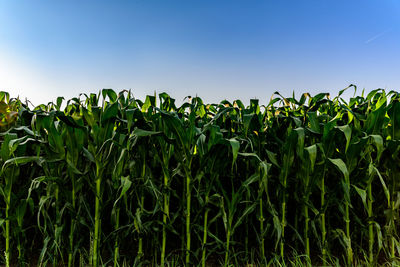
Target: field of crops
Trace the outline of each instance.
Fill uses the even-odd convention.
[[[167,93],[147,97],[143,103],[127,91],[118,93],[105,88],[98,94],[82,95],[67,101],[60,97],[54,102],[33,107],[0,91],[0,223],[2,234],[0,242],[0,264],[11,266],[244,266],[320,266],[324,265],[349,266],[400,265],[399,211],[400,201],[400,94],[379,89],[347,99],[340,98],[344,90],[334,98],[324,93],[313,96],[304,93],[300,98],[284,97],[276,92],[269,101],[251,100],[248,107],[240,101],[205,104],[199,97],[189,98],[179,107]]]

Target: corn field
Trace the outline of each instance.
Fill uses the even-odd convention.
[[[261,104],[254,98],[247,107],[239,100],[206,105],[199,97],[187,97],[182,105],[176,107],[175,100],[165,93],[146,97],[144,102],[134,97],[131,91],[116,92],[105,88],[98,94],[84,94],[66,101],[61,96],[54,102],[35,107],[0,91],[0,223],[2,234],[0,242],[0,263],[6,266],[301,266],[394,266],[400,264],[399,212],[400,198],[400,93],[379,89],[347,99],[341,98],[344,91],[356,89],[352,84],[333,98],[324,93],[313,96],[306,93],[299,98],[282,96],[276,92],[268,103]]]

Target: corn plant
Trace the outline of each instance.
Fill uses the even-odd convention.
[[[20,265],[25,265],[23,257],[23,252],[24,248],[22,246],[21,234],[23,234],[23,218],[25,214],[27,205],[31,201],[29,198],[25,199],[17,199],[13,198],[13,186],[21,175],[25,174],[20,167],[31,162],[40,160],[38,156],[28,156],[24,155],[26,151],[26,144],[31,140],[26,136],[21,138],[17,138],[17,134],[13,133],[6,133],[4,136],[4,140],[0,148],[0,152],[2,163],[0,173],[0,177],[4,186],[0,192],[4,200],[5,206],[5,219],[1,219],[5,221],[5,262],[6,266],[10,266],[11,258],[11,239],[13,236],[17,239],[18,261]],[[14,212],[17,216],[11,216]],[[15,231],[12,231],[12,227],[14,227]],[[18,153],[22,153],[23,154],[18,156]],[[17,223],[15,225],[15,218]]]
[[[276,91],[268,103],[252,98],[248,106],[239,100],[208,104],[198,97],[187,97],[180,106],[166,93],[150,95],[142,101],[134,97],[132,91],[115,92],[105,88],[97,94],[83,94],[66,101],[60,96],[53,102],[36,106],[11,98],[7,92],[0,92],[0,225],[2,232],[0,262],[8,266],[60,266],[84,266],[211,265],[310,266],[398,265],[400,254],[398,227],[400,200],[399,165],[400,155],[400,93],[379,89],[358,94],[356,86],[350,85],[333,98],[326,93],[283,96]],[[344,98],[344,91],[354,89],[354,97]]]

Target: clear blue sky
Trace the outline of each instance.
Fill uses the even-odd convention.
[[[62,1],[0,0],[0,90],[7,90],[14,96],[28,97],[36,104],[53,100],[58,96],[74,97],[83,92],[98,92],[100,88],[132,89],[135,95],[140,98],[155,91],[169,93],[179,101],[186,95],[198,95],[208,102],[217,102],[223,99],[233,100],[239,98],[245,101],[255,96],[265,103],[274,91],[278,90],[285,95],[324,92],[335,94],[350,83],[355,83],[361,89],[371,90],[377,88],[400,90],[400,1],[395,0],[379,1],[375,0],[343,1],[339,0],[267,1],[248,0],[244,1],[167,1],[163,0],[113,1]]]

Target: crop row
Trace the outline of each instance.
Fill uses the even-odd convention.
[[[298,99],[275,93],[268,104],[260,105],[258,100],[251,100],[248,107],[239,100],[206,105],[199,97],[188,97],[180,107],[166,94],[147,96],[144,102],[134,98],[129,90],[118,93],[104,88],[99,94],[82,95],[66,101],[60,96],[55,102],[32,107],[4,92],[0,92],[0,224],[4,238],[0,242],[0,248],[4,248],[3,261],[6,265],[71,266],[112,266],[231,265],[256,264],[260,266],[298,264],[310,265],[331,264],[353,266],[364,263],[370,265],[398,263],[400,248],[398,232],[400,197],[400,94],[394,91],[374,90],[367,95],[355,96],[348,101],[342,98],[343,90],[333,99],[323,93],[312,96],[304,94]]]

